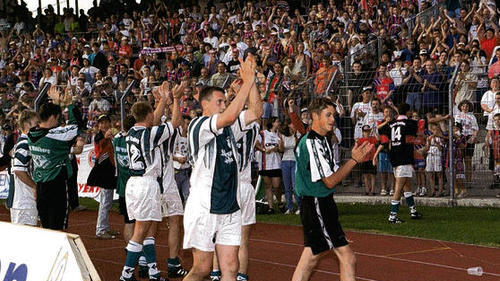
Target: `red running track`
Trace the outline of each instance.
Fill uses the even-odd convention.
[[[500,248],[494,248],[424,239],[356,232],[346,232],[357,257],[357,280],[374,281],[456,281],[468,280],[500,281]],[[290,281],[301,253],[303,240],[301,227],[258,223],[251,234],[249,254],[250,258],[249,274],[252,281]],[[122,239],[110,240],[95,240],[95,224],[97,216],[97,211],[84,211],[71,214],[69,220],[69,232],[80,235],[93,262],[103,281],[118,280],[125,258],[124,243]],[[339,271],[333,254],[323,258],[311,280],[318,281],[339,280]],[[156,241],[159,266],[160,270],[166,270],[166,259],[168,254],[167,239],[167,225],[164,221],[160,226]],[[112,211],[110,218],[112,228],[121,231],[122,225],[122,216]],[[481,266],[485,273],[480,277],[467,275],[467,267]],[[192,260],[190,251],[182,251],[180,256],[185,267],[189,268]],[[0,210],[0,220],[9,221],[9,212],[2,206]]]

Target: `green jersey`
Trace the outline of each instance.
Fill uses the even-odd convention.
[[[73,105],[69,105],[68,110],[69,120],[67,125],[63,127],[62,126],[50,129],[37,127],[30,129],[28,136],[28,141],[29,149],[31,153],[33,162],[33,180],[36,182],[47,182],[52,180],[60,174],[65,167],[68,179],[72,174],[72,166],[69,157],[70,151],[74,140],[77,136],[82,125],[81,119],[76,120]]]
[[[118,174],[117,181],[117,192],[119,196],[124,197],[125,195],[125,189],[127,181],[130,177],[129,166],[129,159],[127,150],[126,139],[126,133],[121,132],[115,136],[112,142],[113,144],[117,170]]]
[[[327,177],[334,173],[339,168],[335,162],[332,149],[327,137],[320,135],[313,131],[309,131],[300,141],[295,151],[296,161],[295,188],[298,195],[301,196],[326,197],[335,191],[335,189],[328,189],[323,182],[322,179]]]

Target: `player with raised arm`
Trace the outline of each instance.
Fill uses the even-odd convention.
[[[346,178],[353,168],[366,157],[373,148],[373,144],[365,143],[360,145],[356,144],[352,151],[351,158],[340,169],[335,161],[331,146],[327,134],[332,131],[334,122],[334,103],[326,97],[313,100],[309,108],[312,118],[311,130],[301,139],[295,151],[297,167],[296,172],[296,192],[301,198],[300,213],[304,234],[304,249],[293,276],[292,281],[302,281],[309,280],[313,271],[321,257],[333,250],[338,259],[340,267],[340,281],[355,280],[355,269],[356,259],[354,253],[350,247],[338,219],[338,210],[332,195],[337,185]]]
[[[249,54],[245,61],[241,61],[240,73],[243,83],[238,93],[231,103],[227,108],[223,89],[215,87],[206,87],[200,92],[199,99],[203,112],[201,117],[194,118],[191,122],[188,129],[188,140],[191,160],[193,167],[191,178],[191,191],[185,207],[184,222],[184,249],[193,248],[193,266],[189,273],[183,280],[201,280],[209,274],[212,267],[214,252],[216,248],[221,274],[221,280],[228,281],[235,281],[238,271],[238,252],[241,241],[241,211],[238,202],[238,191],[240,186],[238,172],[240,162],[236,144],[245,134],[253,122],[259,118],[260,108],[255,108],[256,103],[250,101],[248,110],[242,111],[249,96],[251,100],[260,99],[257,92],[251,90],[255,86],[255,58]]]
[[[174,130],[180,123],[179,99],[182,91],[173,90],[174,95],[172,113],[172,122],[162,123],[161,119],[170,94],[165,81],[158,91],[159,101],[154,111],[149,103],[143,102],[137,102],[131,107],[131,112],[137,123],[128,131],[126,139],[129,161],[130,177],[126,184],[125,197],[128,215],[131,220],[136,219],[133,235],[127,246],[127,256],[120,280],[135,280],[133,274],[141,252],[143,252],[149,269],[149,280],[165,280],[157,269],[154,237],[158,222],[162,221],[161,204],[161,192],[158,180],[161,179],[161,155],[159,147],[173,135]]]

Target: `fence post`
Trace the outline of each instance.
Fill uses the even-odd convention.
[[[330,80],[326,90],[325,94],[324,94],[326,98],[329,95],[331,88],[336,77],[338,72],[338,68],[333,74],[331,79]]]
[[[124,127],[125,111],[125,100],[126,96],[130,94],[135,83],[135,80],[133,80],[128,86],[121,96],[120,99],[120,108],[121,126],[121,130],[124,131]]]
[[[378,61],[378,65],[380,65],[381,61],[381,57],[383,52],[382,47],[383,43],[382,45],[382,39],[379,35],[379,37],[377,37],[377,49]]]
[[[449,173],[450,205],[455,206],[456,204],[454,191],[455,179],[455,173],[453,165],[453,153],[454,149],[453,144],[453,119],[454,118],[449,118],[448,127],[449,146],[448,150],[449,156],[448,163],[449,169]],[[458,72],[459,66],[457,65],[453,73],[453,75],[449,85],[448,93],[449,97],[448,98],[449,114],[453,117],[453,91],[456,78]]]

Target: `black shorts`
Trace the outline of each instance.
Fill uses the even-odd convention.
[[[304,196],[301,198],[300,211],[300,215],[304,233],[304,247],[310,247],[314,255],[317,255],[326,251],[348,245],[346,238],[338,219],[338,209],[331,195],[323,198],[318,197]]]
[[[282,175],[282,170],[280,169],[275,169],[271,170],[265,170],[259,171],[259,175],[263,176],[272,177],[281,177]]]
[[[46,182],[38,182],[36,189],[37,194],[36,203],[39,217],[43,228],[55,230],[62,230],[67,229],[68,223],[68,214],[69,210],[68,205],[68,196],[67,175],[66,168],[62,167],[61,171],[53,180]]]
[[[376,175],[377,173],[377,168],[372,163],[372,161],[365,161],[367,162],[362,162],[360,165],[360,167],[362,174],[371,174]]]
[[[124,216],[124,223],[127,224],[135,223],[135,220],[130,220],[128,214],[126,206],[125,197],[119,196],[119,200],[118,198],[119,204],[119,210],[120,214]]]

